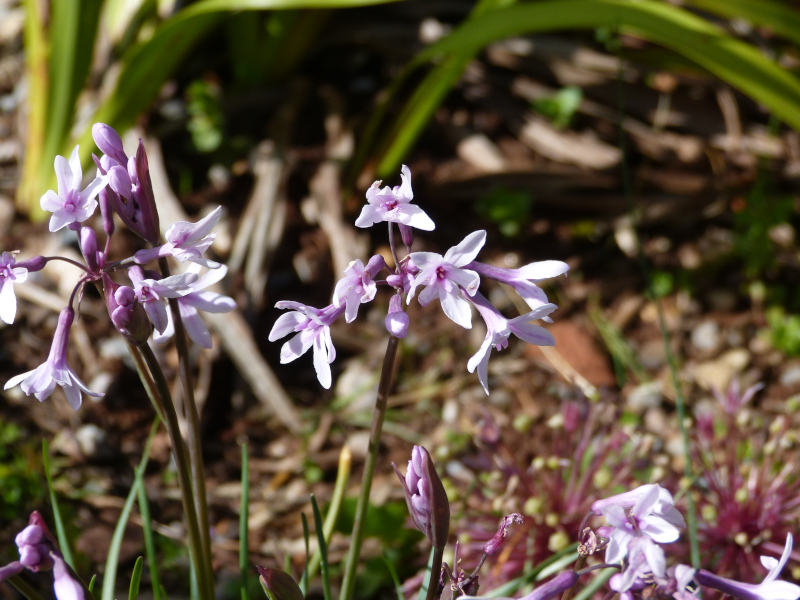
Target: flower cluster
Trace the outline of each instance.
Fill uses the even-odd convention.
[[[168,300],[174,302],[191,339],[201,347],[211,348],[211,336],[197,311],[226,312],[236,308],[233,299],[205,289],[226,275],[226,267],[203,256],[215,238],[214,228],[222,215],[219,207],[197,223],[175,222],[165,233],[166,242],[162,244],[157,210],[144,146],[140,139],[135,156],[128,157],[124,151],[121,138],[110,126],[99,123],[92,128],[94,140],[104,156],[93,156],[97,169],[96,177],[82,190],[83,175],[77,146],[68,159],[57,155],[55,162],[58,192],[49,190],[41,198],[41,208],[52,213],[49,224],[50,232],[66,227],[77,232],[84,264],[61,257],[37,257],[18,262],[14,253],[4,252],[0,255],[0,319],[9,324],[14,323],[17,305],[13,285],[25,282],[29,273],[41,270],[49,261],[62,260],[80,268],[83,273],[59,319],[47,361],[34,370],[14,377],[5,384],[6,390],[19,384],[26,395],[34,395],[41,401],[50,396],[57,385],[63,388],[70,406],[77,410],[81,405],[82,393],[96,397],[103,395],[91,391],[68,365],[67,356],[70,329],[75,318],[74,302],[85,285],[93,284],[102,290],[112,323],[131,345],[144,345],[153,333],[156,342],[170,337],[174,331],[172,311],[167,310]],[[115,214],[134,233],[152,246],[122,260],[111,260],[109,254],[110,242],[115,230]],[[105,244],[101,248],[94,228],[83,224],[93,216],[99,205]],[[183,274],[170,275],[166,257],[193,263]],[[122,284],[115,282],[110,275],[125,271],[129,280]],[[159,271],[146,269],[147,263],[159,259]],[[201,276],[200,267],[211,269]]]
[[[292,311],[281,316],[270,331],[269,340],[275,341],[292,333],[296,334],[281,348],[281,363],[295,360],[313,347],[313,361],[319,382],[328,389],[332,380],[330,365],[336,357],[330,334],[330,327],[343,313],[348,324],[356,318],[359,306],[374,299],[379,285],[394,288],[385,323],[390,334],[398,338],[406,337],[410,320],[402,307],[416,298],[422,307],[438,299],[446,316],[465,329],[472,328],[472,308],[476,309],[485,321],[487,332],[485,342],[468,363],[469,372],[477,371],[480,382],[488,395],[488,363],[491,349],[502,350],[512,334],[529,343],[537,345],[554,345],[554,338],[544,329],[530,322],[537,320],[550,321],[549,316],[556,308],[536,284],[542,280],[567,273],[568,264],[558,261],[535,262],[518,269],[503,269],[475,261],[486,240],[486,232],[481,230],[471,233],[443,255],[431,252],[411,252],[413,237],[412,228],[428,231],[435,229],[433,221],[413,200],[410,169],[404,165],[401,171],[401,186],[381,188],[378,180],[366,192],[367,201],[355,223],[359,227],[368,227],[381,222],[388,222],[394,269],[379,255],[374,256],[365,264],[360,260],[351,261],[342,279],[337,282],[330,305],[320,309],[285,301],[278,302],[275,307]],[[507,284],[515,289],[531,308],[530,313],[508,320],[478,291],[482,277]],[[394,237],[394,224],[398,227],[407,252],[401,260],[397,254]],[[376,279],[385,270],[386,278]]]

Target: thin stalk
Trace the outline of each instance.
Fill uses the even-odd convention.
[[[185,445],[181,434],[177,415],[171,397],[168,384],[158,361],[149,345],[144,344],[138,348],[144,357],[154,381],[164,409],[167,428],[173,448],[178,476],[183,506],[185,514],[191,559],[193,563],[195,572],[204,579],[199,586],[199,597],[203,600],[214,600],[214,587],[211,572],[205,568],[202,551],[202,546],[196,509],[193,500],[194,496],[190,469]]]
[[[29,600],[44,600],[42,596],[19,575],[12,575],[5,580],[9,583],[26,598]]]
[[[376,402],[370,433],[368,453],[365,463],[362,485],[357,504],[351,541],[340,594],[340,600],[350,600],[353,594],[357,569],[359,560],[372,481],[376,465],[382,429],[387,407],[388,393],[392,379],[394,365],[399,343],[399,338],[390,335],[384,359],[377,393]]]
[[[170,297],[169,302],[175,330],[175,343],[179,358],[179,370],[185,404],[185,414],[188,427],[187,436],[189,456],[194,484],[193,490],[196,509],[198,514],[202,547],[203,552],[202,557],[210,578],[213,574],[212,565],[209,522],[204,469],[200,435],[199,418],[194,395],[194,390],[191,373],[191,365],[186,333],[179,310],[178,300]],[[170,276],[170,270],[166,258],[161,257],[159,261],[160,270],[165,278]]]
[[[140,350],[134,345],[129,342],[128,345],[129,354],[133,360],[138,374],[148,396],[154,408],[162,423],[166,423],[163,407],[155,384]]]
[[[657,311],[660,332],[664,343],[665,355],[669,369],[671,381],[675,392],[676,408],[684,455],[684,476],[689,483],[693,480],[691,465],[691,454],[689,437],[685,424],[686,408],[681,385],[678,376],[676,360],[671,348],[670,337],[665,321],[661,302],[653,292],[653,287],[647,262],[635,224],[633,190],[629,167],[627,160],[627,140],[623,124],[625,110],[622,72],[622,59],[618,57],[617,93],[618,97],[618,119],[619,143],[622,157],[621,164],[622,185],[636,245],[637,257],[646,283],[647,295],[653,302]],[[687,522],[692,566],[697,569],[700,565],[697,519],[695,501],[687,489]]]
[[[431,564],[431,569],[428,584],[426,600],[433,600],[436,598],[439,587],[439,583],[441,578],[441,571],[444,547],[440,548],[434,548],[434,551]]]
[[[577,573],[583,568],[586,562],[586,556],[580,554],[572,570]],[[573,594],[574,586],[569,588],[562,593],[561,600],[571,600]]]

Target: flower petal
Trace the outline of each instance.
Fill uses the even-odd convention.
[[[522,267],[517,270],[518,277],[521,279],[536,281],[559,276],[567,272],[570,268],[568,264],[561,261],[549,260],[531,263]]]
[[[446,292],[443,286],[438,286],[440,290],[439,296],[443,311],[453,321],[466,329],[471,329],[472,325],[471,321],[472,315],[470,304],[457,293],[450,292]],[[420,299],[423,299],[421,294]]]
[[[449,249],[444,256],[444,262],[445,262],[457,267],[461,267],[465,266],[474,260],[485,243],[486,239],[486,231],[482,230],[478,230],[468,235],[457,245]]]
[[[13,324],[15,318],[17,307],[16,297],[13,288],[13,283],[5,278],[0,278],[0,320],[7,324]]]

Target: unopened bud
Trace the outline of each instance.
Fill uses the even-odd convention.
[[[113,215],[113,208],[110,201],[107,188],[103,188],[98,195],[98,199],[102,220],[103,230],[109,238],[115,232],[115,225]]]
[[[412,450],[412,457],[408,464],[406,475],[402,475],[396,465],[391,463],[404,488],[405,495],[408,509],[415,524],[420,531],[424,533],[435,549],[441,549],[445,547],[449,533],[450,508],[448,499],[442,483],[434,467],[429,453],[423,446],[414,446]]]
[[[561,573],[546,583],[541,585],[520,600],[547,600],[559,595],[576,584],[579,579],[579,575],[573,571],[569,570]]]
[[[98,245],[96,236],[93,230],[89,227],[82,227],[80,231],[80,248],[90,272],[94,274],[98,272],[102,262],[104,262],[102,255],[98,250]]]
[[[402,339],[407,336],[410,320],[406,312],[403,311],[402,304],[402,296],[396,293],[390,300],[388,315],[385,318],[385,326],[389,333],[398,338]]]
[[[137,346],[144,344],[152,333],[153,327],[146,313],[136,297],[134,290],[127,286],[121,286],[112,281],[107,274],[103,273],[102,277],[105,297],[108,311],[115,328],[130,342]]]
[[[496,533],[484,546],[483,551],[489,556],[494,556],[499,552],[508,533],[508,529],[512,523],[522,524],[523,520],[523,516],[517,513],[513,513],[503,517]]]
[[[29,273],[39,271],[44,268],[49,259],[39,255],[22,261],[15,262],[13,267],[21,268],[25,268]]]
[[[305,600],[302,592],[297,584],[291,576],[282,570],[270,568],[259,567],[257,567],[259,574],[259,580],[267,596],[271,600]]]
[[[141,233],[137,232],[143,238],[155,246],[159,244],[161,237],[158,215],[149,170],[149,166],[143,142],[140,138],[135,158],[129,159],[128,170],[130,175],[132,161],[134,164],[137,181],[133,188],[134,199],[138,202],[140,214],[140,225]]]
[[[402,224],[398,224],[398,227],[401,234],[401,238],[404,244],[409,248],[413,245],[414,237],[413,231],[411,226],[406,225]]]
[[[109,169],[108,174],[108,179],[109,185],[113,191],[129,200],[132,198],[132,185],[131,180],[127,171],[124,167],[116,165]]]
[[[122,141],[118,133],[111,127],[102,123],[95,123],[92,128],[92,135],[95,142],[100,150],[121,165],[127,164],[127,157],[124,151]]]

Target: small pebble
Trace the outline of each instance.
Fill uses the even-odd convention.
[[[710,353],[718,349],[720,345],[720,333],[719,326],[714,320],[708,320],[701,323],[692,331],[691,340],[694,347],[701,351]]]

